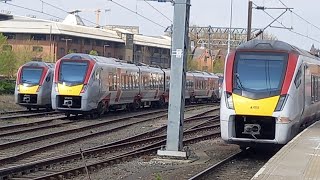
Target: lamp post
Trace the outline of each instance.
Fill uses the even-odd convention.
[[[73,40],[69,38],[69,39],[62,38],[61,40],[65,41],[66,42],[65,47],[66,51],[65,55],[66,54],[68,53],[68,41],[72,41]]]
[[[51,25],[46,25],[44,26],[49,26],[50,27],[49,34],[49,38],[50,44],[49,42],[50,45],[49,46],[50,50],[49,51],[51,62],[53,62],[53,60],[52,56],[53,58],[52,53],[52,25],[50,24]]]
[[[111,9],[105,9],[106,16],[106,27],[108,25],[108,21],[107,20],[108,20],[107,13],[111,11]]]
[[[105,52],[106,47],[107,47],[111,46],[107,44],[105,45],[103,45],[103,56],[106,57]]]
[[[231,0],[230,9],[230,22],[229,26],[228,39],[228,45],[227,54],[229,54],[231,46],[231,41],[230,43],[231,39],[231,32],[232,22],[233,8],[233,0]]]

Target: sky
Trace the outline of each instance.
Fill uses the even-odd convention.
[[[171,3],[149,2],[153,7],[143,0],[84,0],[42,0],[45,2],[55,5],[67,11],[71,11],[77,9],[85,9],[86,11],[79,13],[81,17],[90,21],[95,22],[96,18],[94,10],[101,9],[100,20],[100,25],[126,25],[139,26],[141,34],[156,36],[163,35],[166,27],[170,26],[171,22],[166,18],[173,19],[174,8]],[[286,29],[274,28],[270,27],[265,30],[274,35],[279,39],[306,50],[310,50],[311,45],[314,44],[316,48],[320,48],[320,16],[319,12],[320,0],[282,0],[288,7],[293,8],[293,13],[287,11],[279,20],[285,26],[300,34],[309,38],[303,37],[291,32]],[[231,0],[191,0],[191,4],[190,25],[221,27],[229,27],[230,19],[230,4]],[[63,18],[68,14],[64,12],[38,0],[13,0],[9,3],[44,12]],[[233,14],[232,27],[238,27],[247,28],[247,14],[248,0],[233,0]],[[0,3],[0,12],[10,11],[13,15],[34,15],[38,18],[47,19],[58,19],[53,17],[25,9],[12,6],[4,3]],[[264,11],[253,9],[253,15],[252,28],[264,28],[273,21]],[[254,4],[271,8],[280,8],[284,7],[279,0],[253,0]],[[285,9],[269,9],[265,11],[275,17],[279,16]],[[294,12],[310,22],[309,24],[294,14]],[[154,22],[151,22],[136,14],[143,15]],[[276,22],[271,26],[283,26]],[[93,25],[91,22],[83,21],[87,25]],[[123,7],[128,8],[137,13],[131,12]],[[156,11],[154,8],[158,9],[162,14]],[[104,9],[111,9],[105,13]]]

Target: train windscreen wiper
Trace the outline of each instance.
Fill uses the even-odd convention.
[[[240,74],[236,73],[235,74],[237,85],[241,90],[245,90],[244,86],[243,86],[239,77],[239,75]]]

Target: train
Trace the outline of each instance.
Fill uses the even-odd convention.
[[[54,71],[54,67],[55,67],[53,63],[49,63],[36,61],[30,61],[21,66],[18,70],[17,74],[15,90],[14,97],[15,95],[15,103],[19,105],[27,108],[28,110],[44,108],[50,111],[51,107],[51,93],[53,78]]]
[[[170,75],[170,69],[164,69],[157,67],[149,66],[141,63],[136,64],[113,58],[109,58],[79,53],[73,53],[65,56],[58,60],[56,64],[52,89],[52,109],[64,112],[68,116],[82,114],[97,115],[99,116],[110,110],[124,109],[135,110],[146,106],[161,107],[167,104],[169,97]],[[185,96],[187,104],[201,101],[219,101],[219,89],[218,85],[219,77],[212,73],[196,71],[186,73],[186,81]]]
[[[222,94],[220,104],[220,112],[221,134],[222,139],[227,142],[237,144],[242,148],[259,146],[282,145],[287,143],[305,127],[320,117],[320,60],[317,56],[282,41],[272,40],[251,40],[241,45],[228,55],[225,64],[224,80],[222,86]]]

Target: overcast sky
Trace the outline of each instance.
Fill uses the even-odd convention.
[[[107,0],[44,0],[44,1],[58,6],[68,11],[79,9],[85,9],[89,10],[98,8],[103,9],[111,9],[111,11],[106,13],[102,10],[100,20],[100,24],[104,24],[131,25],[140,27],[140,33],[148,35],[163,35],[164,28],[149,21]],[[223,27],[228,27],[230,17],[230,0],[191,0],[191,12],[190,21],[191,25]],[[267,31],[277,36],[278,40],[283,40],[308,51],[313,43],[316,47],[320,47],[320,32],[320,28],[319,29],[307,23],[288,11],[284,16],[279,19],[286,27],[293,27],[293,30],[318,41],[312,40],[297,35],[284,29],[268,28]],[[320,16],[319,12],[320,0],[281,0],[288,6],[294,8],[294,12],[298,14],[316,26],[320,27]],[[171,22],[142,0],[112,0],[154,21],[165,27],[169,26]],[[247,10],[248,0],[233,0],[233,27],[247,27]],[[260,10],[253,10],[253,22],[252,26],[258,28],[264,28],[273,20]],[[12,14],[25,15],[30,14],[35,15],[39,18],[51,19],[51,17],[38,13],[0,3],[0,10],[10,10]],[[13,0],[10,3],[41,11],[42,7],[40,0]],[[173,19],[173,6],[169,3],[149,2],[170,19]],[[267,7],[285,7],[277,0],[252,0],[256,5],[263,5]],[[64,12],[44,4],[43,11],[63,18],[67,15]],[[80,16],[91,21],[95,22],[95,12],[81,12]],[[265,10],[275,17],[281,14],[285,10]],[[282,26],[278,23],[274,23],[273,26]],[[93,25],[88,22],[84,21],[88,25]]]

